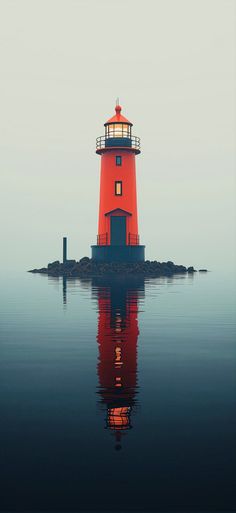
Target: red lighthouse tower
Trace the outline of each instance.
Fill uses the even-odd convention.
[[[121,114],[121,106],[117,103],[115,110],[116,114],[104,124],[105,128],[105,135],[97,138],[96,143],[96,153],[101,156],[100,194],[99,217],[97,241],[97,245],[92,246],[92,259],[99,261],[123,261],[132,262],[144,260],[144,252],[145,246],[139,244],[137,203],[136,184],[136,172],[135,161],[136,155],[140,153],[140,139],[132,135],[132,123]]]

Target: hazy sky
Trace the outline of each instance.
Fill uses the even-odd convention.
[[[139,229],[142,243],[146,245],[146,258],[161,260],[173,260],[177,263],[215,268],[224,261],[231,266],[233,261],[235,221],[235,189],[234,172],[236,159],[235,76],[235,42],[236,2],[230,0],[62,0],[0,0],[0,123],[1,217],[2,261],[8,263],[18,260],[18,266],[30,268],[61,258],[61,237],[67,234],[70,259],[90,255],[90,245],[96,241],[99,191],[99,175],[100,157],[95,154],[95,139],[104,132],[103,123],[114,113],[115,97],[119,96],[124,114],[134,123],[133,134],[141,138],[142,154],[137,157],[137,176],[139,211]]]

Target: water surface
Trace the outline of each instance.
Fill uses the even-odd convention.
[[[0,435],[2,452],[1,463],[1,510],[121,510],[207,510],[234,509],[235,447],[235,331],[234,284],[231,276],[213,273],[146,280],[141,278],[76,280],[21,273],[2,277],[1,298],[1,387],[0,398],[1,414]]]

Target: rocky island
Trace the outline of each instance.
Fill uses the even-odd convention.
[[[135,274],[152,277],[169,276],[176,274],[193,273],[197,271],[192,267],[188,267],[181,265],[177,265],[170,261],[165,262],[151,261],[147,260],[142,262],[98,262],[88,257],[82,257],[79,261],[73,260],[68,260],[62,263],[59,261],[50,262],[47,267],[37,269],[33,269],[27,272],[46,274],[52,276],[83,277],[122,274]]]

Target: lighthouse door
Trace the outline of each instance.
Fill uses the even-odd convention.
[[[112,216],[110,217],[111,239],[111,245],[126,245],[126,216]]]

